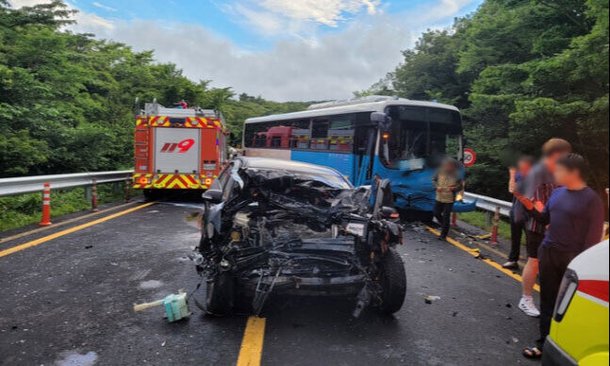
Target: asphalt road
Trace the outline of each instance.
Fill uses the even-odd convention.
[[[160,203],[59,236],[0,258],[0,365],[11,365],[235,365],[238,359],[247,319],[246,315],[218,318],[207,317],[191,303],[192,316],[189,320],[171,324],[162,319],[163,309],[155,308],[139,314],[132,311],[132,304],[158,299],[179,289],[192,290],[200,280],[186,256],[198,242],[198,229],[190,217],[198,209],[190,204]],[[516,307],[521,286],[517,281],[453,245],[439,241],[421,227],[409,226],[405,245],[399,248],[405,262],[409,285],[404,308],[393,317],[384,317],[372,310],[355,319],[351,318],[354,300],[344,299],[275,297],[271,299],[263,315],[266,320],[261,364],[266,365],[503,365],[529,364],[519,353],[536,338],[537,321],[525,316]],[[0,244],[0,252],[67,229],[63,226]],[[434,302],[426,303],[425,296],[438,296]]]

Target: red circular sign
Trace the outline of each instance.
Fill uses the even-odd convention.
[[[464,166],[469,167],[473,166],[476,162],[477,158],[477,154],[476,153],[473,149],[467,148],[465,149],[464,150]]]

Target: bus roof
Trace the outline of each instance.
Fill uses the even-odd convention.
[[[369,96],[371,97],[358,98],[341,101],[314,104],[304,111],[260,117],[250,118],[245,121],[246,124],[253,123],[269,122],[311,118],[321,116],[336,115],[359,112],[384,112],[387,106],[415,106],[439,108],[460,111],[454,106],[435,102],[417,101],[397,97],[377,96]]]

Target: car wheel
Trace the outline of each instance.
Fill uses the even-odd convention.
[[[222,316],[231,313],[234,304],[235,290],[235,283],[234,279],[229,272],[221,272],[212,279],[207,281],[206,300],[206,312],[209,314]]]
[[[406,274],[404,264],[398,252],[394,249],[389,249],[382,260],[381,265],[380,283],[382,290],[381,298],[382,302],[380,307],[382,312],[388,314],[392,314],[398,311],[403,305],[406,293],[407,283]]]

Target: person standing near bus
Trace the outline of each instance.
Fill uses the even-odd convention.
[[[549,225],[539,251],[541,312],[540,321],[540,336],[537,347],[528,348],[523,351],[524,357],[537,359],[541,357],[544,343],[549,333],[556,300],[564,274],[570,262],[583,251],[600,242],[603,234],[605,214],[604,203],[595,191],[588,187],[584,177],[586,166],[584,158],[577,154],[569,154],[562,157],[557,161],[554,175],[557,182],[561,187],[553,191],[545,206],[538,200],[532,201],[515,190],[515,195],[540,225]]]
[[[527,214],[522,205],[515,197],[510,213],[511,241],[511,250],[507,262],[503,264],[503,268],[510,269],[518,269],[521,249],[521,241],[527,219]],[[516,190],[523,191],[524,181],[534,165],[534,157],[523,155],[519,159],[515,168],[511,167],[510,172],[509,191],[511,194]]]
[[[572,152],[572,146],[568,141],[558,138],[554,138],[547,141],[542,148],[543,157],[541,161],[532,168],[532,170],[525,180],[524,185],[524,196],[533,201],[539,201],[543,206],[547,203],[552,192],[557,186],[553,175],[556,169],[557,161],[562,157]],[[538,250],[543,240],[546,229],[546,224],[539,223],[535,217],[530,216],[525,226],[526,234],[526,244],[528,259],[522,274],[522,295],[518,307],[527,315],[533,317],[539,317],[540,313],[534,301],[533,294],[533,290],[539,271]]]
[[[459,164],[455,159],[447,158],[443,162],[438,170],[432,178],[433,185],[436,191],[436,200],[434,210],[434,215],[441,226],[441,233],[438,240],[446,240],[450,229],[451,219],[451,215],[456,198],[457,193],[462,191],[464,184],[459,171]]]

